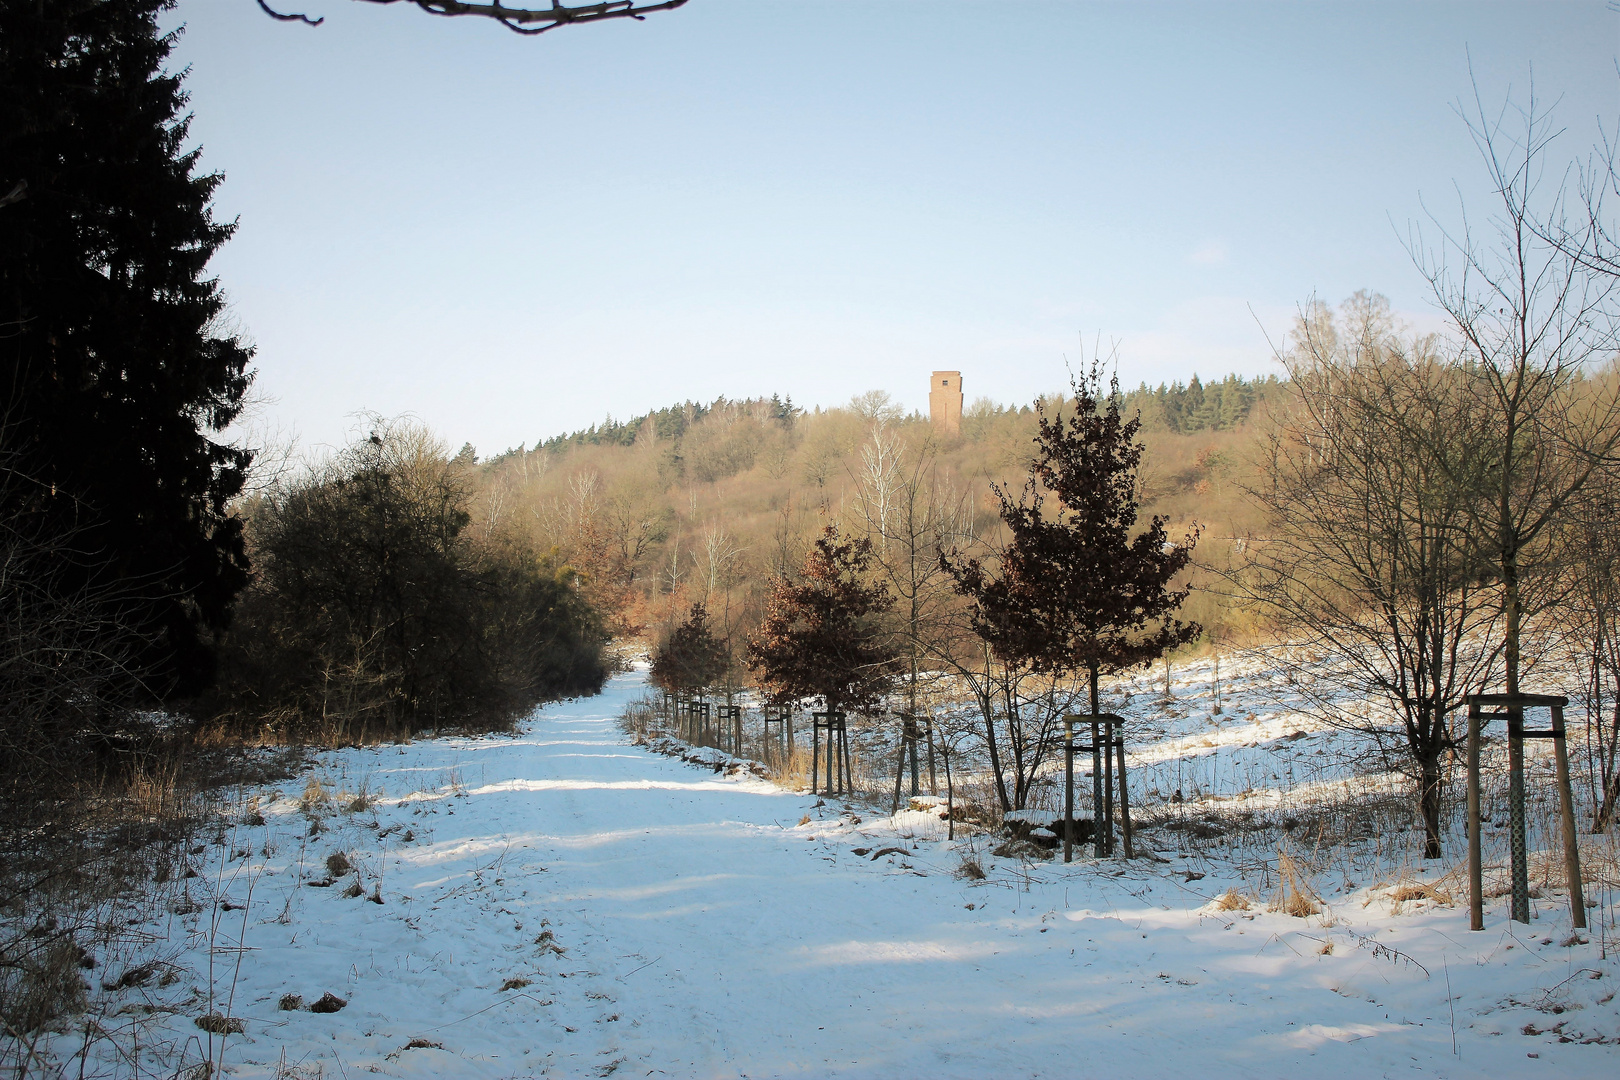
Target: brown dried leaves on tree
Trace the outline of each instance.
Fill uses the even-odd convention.
[[[896,671],[896,653],[877,621],[895,602],[884,582],[865,583],[864,578],[872,559],[870,540],[842,538],[836,526],[828,526],[807,556],[797,581],[782,575],[774,579],[766,617],[748,647],[748,664],[773,702],[785,702],[818,696],[830,710],[869,711],[876,707]]]

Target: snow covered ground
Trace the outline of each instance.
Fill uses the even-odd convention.
[[[196,874],[162,910],[133,903],[124,915],[151,933],[141,950],[98,958],[97,985],[156,958],[151,974],[97,994],[107,1030],[126,1024],[144,1057],[129,1057],[130,1038],[98,1042],[89,1073],[173,1075],[175,1063],[212,1057],[238,1077],[470,1076],[879,1077],[1612,1077],[1620,1063],[1620,965],[1572,935],[1561,897],[1541,900],[1530,928],[1510,924],[1493,900],[1486,933],[1469,933],[1465,906],[1391,900],[1387,883],[1337,877],[1315,883],[1328,909],[1303,920],[1264,909],[1222,910],[1211,901],[1246,877],[1236,861],[1163,851],[1165,861],[1038,863],[992,858],[984,836],[950,844],[928,814],[872,815],[782,789],[742,772],[734,778],[629,744],[614,719],[642,691],[641,674],[617,676],[602,696],[544,707],[513,736],[454,738],[322,754],[314,774],[263,796],[241,826],[195,854]],[[1253,744],[1283,735],[1284,718],[1241,716],[1209,737]],[[195,1025],[208,1012],[241,1019],[241,1033],[213,1034]],[[1165,739],[1202,739],[1202,720],[1165,730]],[[984,881],[957,875],[964,853],[984,864]],[[347,1002],[337,1012],[308,1011],[326,993]],[[341,851],[354,868],[333,876],[325,860]],[[70,1057],[75,1036],[59,1036],[52,1053]]]

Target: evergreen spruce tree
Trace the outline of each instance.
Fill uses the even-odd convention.
[[[726,643],[713,635],[706,606],[699,601],[693,605],[687,618],[656,651],[652,660],[650,676],[652,683],[671,693],[679,695],[704,692],[724,676],[731,662]]]
[[[214,437],[237,416],[249,381],[250,347],[220,326],[226,301],[207,264],[236,226],[213,219],[210,203],[221,174],[199,172],[199,150],[189,145],[183,76],[164,70],[175,38],[158,32],[157,17],[173,0],[0,0],[0,192],[22,196],[0,207],[0,410],[10,462],[32,482],[7,488],[0,514],[33,530],[69,538],[78,556],[64,572],[86,587],[127,586],[121,621],[130,640],[141,642],[146,685],[160,696],[194,690],[210,675],[209,633],[221,627],[247,575],[241,528],[226,507],[241,488],[249,456]]]

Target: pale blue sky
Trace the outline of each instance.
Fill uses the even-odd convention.
[[[693,0],[677,11],[523,38],[488,23],[337,0],[280,0],[279,6],[327,16],[319,29],[271,22],[251,0],[182,0],[173,18],[189,25],[181,46],[206,165],[227,172],[218,208],[242,227],[214,264],[259,352],[260,390],[276,399],[270,416],[314,444],[340,441],[357,410],[414,414],[485,453],[687,398],[785,393],[801,404],[835,404],[875,387],[924,409],[929,370],[962,369],[967,395],[1020,403],[1064,383],[1063,360],[1099,332],[1118,342],[1123,382],[1270,371],[1264,333],[1284,334],[1295,306],[1314,294],[1334,302],[1363,286],[1383,292],[1416,324],[1439,326],[1400,239],[1423,208],[1487,207],[1477,156],[1453,107],[1469,90],[1469,57],[1488,101],[1529,88],[1560,103],[1565,158],[1586,154],[1600,118],[1620,118],[1620,16],[1605,3],[1099,4],[1003,0]]]

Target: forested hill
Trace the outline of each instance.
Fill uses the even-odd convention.
[[[472,533],[488,537],[515,530],[534,548],[581,572],[584,592],[617,632],[632,635],[660,627],[695,600],[705,600],[727,635],[746,635],[763,612],[761,586],[772,573],[796,568],[808,544],[832,521],[854,528],[874,484],[893,484],[902,473],[919,475],[961,509],[977,534],[992,535],[999,526],[993,483],[1019,488],[1027,476],[1036,430],[1035,401],[1003,405],[981,397],[965,408],[959,435],[947,435],[881,391],[870,391],[842,406],[801,409],[785,396],[686,402],[539,440],[537,446],[488,457],[473,469]],[[1256,407],[1281,391],[1278,380],[1233,376],[1207,383],[1199,379],[1127,391],[1122,400],[1127,415],[1142,414],[1144,514],[1164,516],[1178,527],[1197,520],[1209,536],[1236,536],[1256,527],[1242,498]],[[1209,625],[1219,614],[1200,610],[1193,616]],[[1052,394],[1045,404],[1060,409],[1066,401]]]
[[[1252,409],[1278,390],[1281,384],[1275,375],[1250,379],[1231,373],[1218,382],[1203,383],[1196,372],[1186,384],[1177,381],[1152,387],[1143,382],[1122,396],[1125,415],[1140,411],[1145,426],[1179,433],[1234,430],[1246,421]],[[588,428],[537,440],[534,448],[554,453],[574,446],[601,445],[631,446],[644,433],[659,439],[676,439],[713,412],[744,407],[788,428],[803,410],[793,404],[792,397],[773,394],[769,399],[731,400],[722,395],[711,403],[688,401],[651,411],[622,421],[609,416]],[[974,407],[980,414],[998,409],[982,398]]]
[[[723,395],[710,404],[689,401],[648,412],[625,421],[614,420],[610,414],[602,423],[586,429],[542,439],[535,448],[553,452],[573,446],[596,445],[632,446],[640,433],[646,432],[660,439],[679,438],[692,425],[701,421],[712,412],[736,406],[753,406],[765,412],[768,418],[784,426],[791,426],[794,417],[802,411],[793,405],[790,394],[786,398],[773,394],[769,401],[730,401]]]

